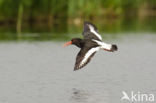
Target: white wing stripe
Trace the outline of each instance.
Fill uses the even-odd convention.
[[[83,59],[80,64],[80,66],[81,66],[86,63],[89,58],[92,54],[100,49],[100,47],[97,47],[90,49],[85,55]]]
[[[93,26],[89,25],[90,31],[94,34],[101,40],[102,40],[101,34],[100,36],[96,31],[95,31]]]
[[[97,44],[101,46],[101,49],[105,49],[110,50],[112,46],[113,45],[109,44],[96,40],[92,39],[92,41],[96,42]]]

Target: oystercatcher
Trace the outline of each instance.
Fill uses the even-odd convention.
[[[70,41],[64,44],[64,46],[67,46],[71,44],[75,45],[80,48],[81,48],[81,49],[78,54],[76,58],[76,62],[75,64],[74,71],[80,69],[90,62],[91,59],[97,51],[101,49],[106,51],[113,52],[118,50],[117,45],[113,44],[109,44],[102,42],[102,38],[101,35],[99,35],[98,31],[95,25],[89,22],[84,22],[84,29],[82,34],[84,38],[85,39],[75,38],[74,38]]]

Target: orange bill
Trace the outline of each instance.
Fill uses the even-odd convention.
[[[67,42],[62,46],[65,47],[72,44],[72,41],[68,41],[70,42]]]

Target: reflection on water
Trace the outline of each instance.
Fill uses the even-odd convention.
[[[104,103],[102,102],[107,103],[108,103],[108,100],[109,96],[108,95],[110,94],[106,94],[109,92],[106,91],[102,93],[100,92],[95,91],[88,89],[84,90],[79,88],[80,89],[73,88],[72,91],[71,98],[68,100],[71,101],[73,103]]]
[[[119,46],[119,50],[113,53],[102,51],[97,52],[93,59],[87,66],[82,69],[75,72],[73,69],[76,55],[80,49],[73,46],[70,46],[66,48],[62,48],[63,42],[49,42],[45,41],[39,42],[26,42],[22,41],[18,42],[0,42],[0,103],[61,103],[121,103],[122,90],[128,92],[132,91],[146,93],[146,92],[156,94],[156,84],[155,80],[156,76],[156,66],[155,62],[156,60],[155,56],[156,48],[156,35],[151,34],[137,35],[138,36],[124,34],[126,36],[120,36],[119,39],[113,39],[105,40],[106,42],[115,43]]]
[[[75,88],[71,89],[73,90],[72,97],[71,95],[71,100],[75,101],[74,102],[74,103],[79,102],[77,103],[81,102],[85,102],[86,103],[89,98],[91,98],[90,94],[86,91],[77,89]]]

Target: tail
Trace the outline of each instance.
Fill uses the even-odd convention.
[[[117,45],[113,44],[111,47],[110,51],[112,51],[113,52],[118,50],[118,49]]]
[[[109,46],[110,47],[106,49],[106,48],[103,49],[106,51],[113,52],[118,50],[118,49],[117,45],[113,44]]]

